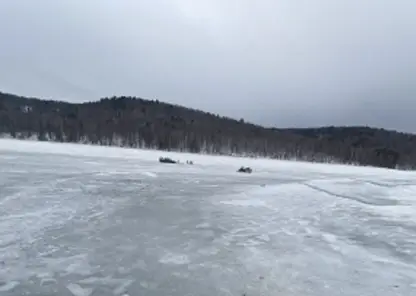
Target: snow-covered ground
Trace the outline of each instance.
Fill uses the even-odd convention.
[[[320,295],[416,295],[416,173],[346,166],[168,153],[127,149],[9,140],[0,140],[0,295],[92,295],[173,295],[254,295]],[[170,156],[183,162],[193,159],[195,166],[158,164],[158,156]],[[250,175],[235,173],[241,165],[253,167],[254,173]]]

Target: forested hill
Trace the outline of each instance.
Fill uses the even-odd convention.
[[[130,97],[106,98],[96,102],[77,104],[20,97],[0,92],[0,135],[21,138],[34,138],[45,141],[75,142],[122,146],[223,154],[235,154],[290,159],[325,162],[329,161],[378,166],[383,167],[412,169],[416,168],[416,135],[363,127],[334,127],[299,129],[272,129],[217,115],[170,104]]]

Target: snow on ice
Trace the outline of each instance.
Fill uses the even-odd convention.
[[[32,295],[212,295],[416,295],[416,173],[347,166],[232,157],[181,154],[170,152],[162,154],[184,163],[191,158],[196,165],[166,165],[159,163],[160,152],[154,151],[2,139],[0,143],[0,291],[4,296]],[[252,167],[254,173],[248,175],[235,172],[243,165]]]

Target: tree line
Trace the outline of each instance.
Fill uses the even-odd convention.
[[[34,138],[41,141],[72,142],[106,145],[213,154],[253,156],[321,162],[349,163],[390,168],[412,169],[416,168],[416,135],[365,127],[333,127],[294,129],[267,128],[247,122],[184,107],[161,102],[126,96],[106,98],[93,102],[76,104],[65,102],[22,97],[10,94],[0,93],[0,134],[7,135],[16,138]]]

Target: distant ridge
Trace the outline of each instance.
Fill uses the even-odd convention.
[[[334,127],[308,128],[290,128],[286,129],[268,128],[246,122],[242,119],[238,120],[180,106],[133,97],[120,97],[104,98],[98,101],[78,104],[65,102],[22,97],[0,92],[0,135],[16,138],[32,138],[42,141],[73,142],[120,146],[217,154],[256,156],[286,159],[295,159],[316,162],[326,162],[349,163],[389,168],[408,169],[416,169],[416,135],[367,127]]]

